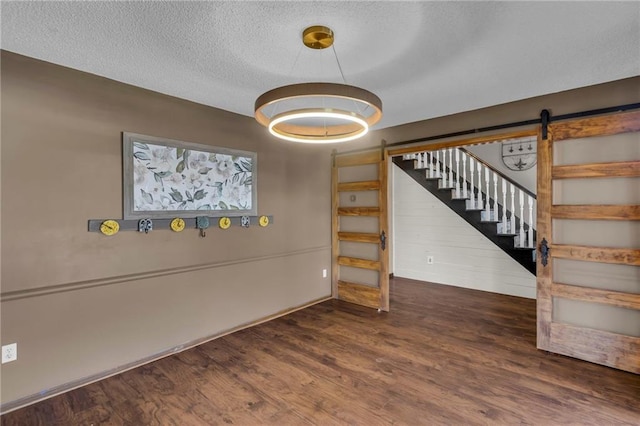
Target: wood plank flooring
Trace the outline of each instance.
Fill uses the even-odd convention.
[[[244,331],[238,332],[164,359],[7,414],[1,417],[2,425],[270,425],[367,425],[574,424],[595,425],[640,424],[640,376],[535,350],[535,301],[514,297],[396,278],[391,283],[391,313],[381,313],[339,301],[325,302]]]

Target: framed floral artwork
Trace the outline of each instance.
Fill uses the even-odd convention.
[[[257,215],[257,191],[256,187],[257,167],[257,153],[191,143],[131,133],[123,132],[123,167],[124,219],[189,217],[200,216],[232,216]]]

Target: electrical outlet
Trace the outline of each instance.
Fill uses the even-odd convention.
[[[6,345],[2,346],[2,364],[17,360],[17,343],[13,343]]]
[[[323,269],[322,272],[322,276],[323,278],[327,278],[327,269]]]
[[[434,257],[432,256],[427,256],[427,264],[432,265],[434,262]]]

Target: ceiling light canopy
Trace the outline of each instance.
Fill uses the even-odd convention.
[[[261,95],[255,102],[255,117],[258,122],[268,128],[270,133],[279,138],[289,141],[307,143],[326,143],[347,142],[364,136],[372,126],[382,118],[382,103],[379,97],[365,89],[345,84],[315,82],[287,85],[269,91]],[[314,49],[324,49],[333,46],[334,35],[331,29],[323,26],[313,26],[304,30],[302,39],[305,46]],[[341,74],[342,70],[334,48],[334,52]]]

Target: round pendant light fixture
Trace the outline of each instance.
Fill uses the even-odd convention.
[[[378,122],[382,116],[382,103],[379,97],[365,89],[345,84],[316,82],[287,85],[269,91],[261,95],[255,102],[255,117],[258,122],[269,129],[270,134],[285,140],[306,143],[333,143],[350,141],[364,136],[372,126]],[[304,45],[312,49],[324,49],[333,46],[334,36],[332,29],[322,26],[313,26],[304,30],[302,37]],[[341,74],[342,70],[334,48],[334,52]]]

